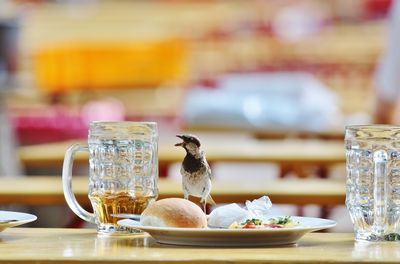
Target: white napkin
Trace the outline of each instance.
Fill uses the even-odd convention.
[[[208,220],[208,225],[211,227],[229,227],[232,223],[236,221],[238,222],[245,218],[247,216],[248,212],[237,204],[236,203],[232,203],[227,205],[221,206],[213,210],[210,214]]]
[[[219,227],[226,228],[230,226],[234,222],[241,222],[247,219],[256,218],[260,219],[264,221],[268,220],[271,216],[269,211],[272,206],[272,204],[268,196],[264,196],[256,200],[250,201],[246,201],[245,208],[240,207],[238,204],[234,203],[222,206],[217,208],[213,210],[209,216],[208,221],[208,225],[211,227]]]

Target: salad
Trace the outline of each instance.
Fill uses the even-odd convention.
[[[256,218],[248,219],[243,222],[239,223],[235,221],[229,227],[229,229],[252,229],[273,228],[289,228],[299,226],[300,224],[299,222],[294,220],[289,216],[286,216],[282,217],[277,217],[269,219],[266,223],[261,220]]]

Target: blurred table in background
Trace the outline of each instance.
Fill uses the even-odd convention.
[[[320,179],[283,179],[263,182],[241,182],[213,181],[212,196],[217,203],[243,203],[247,200],[257,199],[264,195],[268,195],[274,204],[282,204],[305,205],[309,204],[334,206],[337,205],[344,205],[345,197],[345,182],[340,180]],[[61,176],[23,176],[21,177],[0,179],[0,205],[7,205],[16,204],[37,206],[60,205],[66,205],[65,199],[63,193]],[[164,178],[159,179],[159,199],[171,197],[183,197],[181,182]],[[84,206],[90,207],[90,202],[88,198],[88,177],[84,176],[73,177],[72,186],[77,199]],[[199,199],[195,198],[193,202],[199,202]]]
[[[281,167],[283,177],[288,170],[311,166],[316,166],[320,171],[320,177],[326,177],[326,170],[332,165],[344,163],[345,161],[344,146],[342,141],[306,140],[298,139],[276,140],[259,140],[249,137],[230,137],[227,135],[221,135],[218,137],[201,137],[203,149],[206,153],[207,159],[211,165],[218,162],[234,162],[259,163],[263,162],[276,163]],[[42,169],[48,167],[61,171],[65,152],[70,145],[80,141],[67,141],[63,142],[19,147],[19,156],[22,163],[29,170],[37,168]],[[177,141],[164,142],[160,142],[158,153],[160,169],[160,175],[167,175],[165,168],[174,163],[182,161],[185,155],[183,148],[174,147],[174,143],[180,142],[178,138]],[[75,157],[75,166],[88,166],[88,154],[84,153],[78,153]],[[308,175],[298,175],[305,178]],[[80,144],[86,144],[82,140]]]

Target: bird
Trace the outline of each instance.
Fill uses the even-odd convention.
[[[189,134],[185,134],[181,135],[175,135],[183,141],[174,145],[178,147],[183,147],[186,152],[186,156],[183,160],[181,167],[180,172],[182,176],[182,186],[184,197],[184,199],[189,199],[189,195],[201,198],[200,203],[203,203],[204,207],[204,211],[206,212],[206,204],[216,205],[210,194],[212,186],[211,179],[212,174],[211,169],[206,159],[205,153],[200,148],[201,144],[199,139],[197,136]]]

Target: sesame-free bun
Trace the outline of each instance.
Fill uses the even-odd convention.
[[[153,203],[143,211],[140,221],[142,225],[148,226],[165,227],[195,228],[203,228],[207,227],[207,221],[206,216],[200,208],[194,203],[188,200],[180,198],[167,198],[165,199],[159,200]]]

